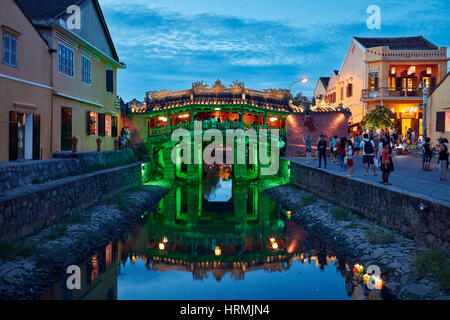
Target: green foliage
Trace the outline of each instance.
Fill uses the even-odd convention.
[[[373,130],[392,127],[394,125],[392,119],[394,116],[392,112],[387,108],[383,106],[379,105],[375,107],[375,109],[368,113],[361,122],[361,126],[366,129]]]
[[[50,233],[45,237],[50,240],[54,240],[59,238],[63,236],[66,232],[68,228],[67,224],[64,222],[60,222],[51,228]]]
[[[339,220],[347,220],[349,216],[350,212],[348,209],[340,207],[333,207],[330,211],[331,214],[334,219]]]
[[[301,197],[301,202],[303,206],[307,206],[317,201],[317,196],[310,194],[309,194]]]
[[[39,251],[36,246],[26,239],[21,241],[5,241],[0,243],[0,258],[14,258],[19,256],[26,257],[33,255],[38,253]]]
[[[366,236],[369,242],[372,243],[383,244],[392,243],[396,241],[395,233],[391,231],[384,231],[380,229],[376,228],[375,229],[371,229],[366,232]]]
[[[432,275],[440,287],[445,290],[450,290],[450,259],[443,251],[434,249],[421,254],[416,258],[415,263],[416,270],[422,277],[428,275]]]

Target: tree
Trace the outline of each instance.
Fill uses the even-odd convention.
[[[300,92],[293,98],[293,104],[298,106],[303,105],[301,106],[310,104],[310,102],[309,98],[305,96]]]
[[[377,105],[374,110],[368,113],[362,120],[361,125],[364,129],[374,130],[393,127],[393,123],[392,119],[394,116],[392,112],[387,108],[381,105]]]

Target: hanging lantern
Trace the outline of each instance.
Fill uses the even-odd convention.
[[[160,244],[159,242],[159,250],[163,251],[164,249],[165,251],[165,245],[162,241]]]
[[[272,244],[272,248],[275,250],[279,249],[278,248],[278,246],[277,242],[275,242]]]
[[[218,246],[216,246],[215,250],[215,254],[216,256],[220,256],[222,253],[221,248]]]
[[[163,243],[167,243],[168,241],[168,239],[165,235],[163,238]]]

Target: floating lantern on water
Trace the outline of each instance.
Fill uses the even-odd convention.
[[[160,251],[165,250],[165,244],[161,242],[160,244],[159,242],[159,250],[162,250]]]
[[[353,270],[355,274],[362,276],[364,271],[364,267],[362,265],[356,264],[355,263],[354,268]]]
[[[286,214],[287,217],[290,218],[292,213],[290,212],[292,211],[287,211]]]
[[[372,278],[374,286],[374,289],[379,290],[381,290],[383,285],[383,281],[378,277],[374,276]]]
[[[215,250],[215,254],[216,256],[220,256],[222,252],[220,247],[218,246],[216,246]]]
[[[366,286],[367,284],[367,283],[370,277],[368,274],[365,274],[363,278],[363,281]]]

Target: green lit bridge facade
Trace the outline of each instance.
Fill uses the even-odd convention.
[[[227,131],[241,129],[245,132],[251,129],[255,130],[259,142],[262,134],[266,136],[270,158],[270,150],[275,140],[271,139],[272,129],[277,129],[279,133],[276,143],[283,148],[286,131],[286,119],[293,111],[289,101],[290,93],[286,90],[275,90],[271,89],[262,91],[247,89],[243,83],[235,82],[226,89],[218,79],[211,88],[201,82],[194,83],[191,89],[182,91],[173,92],[164,90],[157,92],[148,92],[144,104],[140,106],[132,105],[131,108],[134,122],[138,117],[145,127],[146,137],[146,146],[152,160],[151,171],[159,170],[164,179],[169,180],[185,179],[189,181],[200,181],[209,168],[203,164],[192,164],[172,163],[172,151],[177,142],[171,141],[171,135],[175,130],[183,129],[192,133],[200,128],[204,131],[211,129],[220,130],[223,134],[223,141],[226,141]],[[261,168],[265,168],[257,154],[251,154],[248,147],[245,164],[233,164],[233,175],[236,180],[250,180],[261,178]],[[202,150],[211,142],[203,143],[200,149],[193,146],[194,150]],[[250,163],[249,158],[257,159],[256,163]],[[233,151],[236,160],[237,147]],[[248,138],[245,143],[249,143]]]

